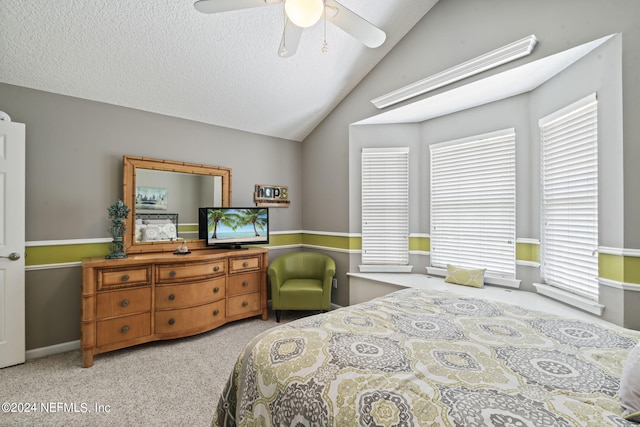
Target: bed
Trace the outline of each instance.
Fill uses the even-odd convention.
[[[293,425],[308,426],[583,426],[638,426],[624,418],[618,394],[625,360],[640,339],[640,333],[612,325],[591,323],[529,310],[515,305],[442,291],[406,289],[370,301],[281,325],[256,337],[240,355],[219,400],[212,422],[213,426]]]

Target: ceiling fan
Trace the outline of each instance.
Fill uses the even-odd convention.
[[[304,28],[314,25],[321,17],[335,25],[370,48],[376,48],[383,44],[386,38],[386,33],[335,0],[197,0],[194,5],[195,9],[203,13],[210,14],[284,3],[285,15],[285,23],[283,34],[278,53],[280,57],[289,57],[295,54]],[[322,49],[326,51],[326,39]]]

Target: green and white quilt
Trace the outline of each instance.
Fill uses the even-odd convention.
[[[371,301],[285,324],[264,333],[252,341],[240,355],[219,402],[212,422],[213,426],[496,426],[593,426],[637,426],[622,418],[618,394],[623,361],[640,338],[640,332],[565,318],[489,300],[462,297],[446,292],[406,289]]]

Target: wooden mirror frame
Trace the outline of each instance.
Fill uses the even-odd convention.
[[[222,178],[222,207],[228,207],[231,203],[231,169],[223,167],[189,163],[141,157],[129,156],[124,155],[123,160],[123,201],[130,208],[130,212],[125,221],[126,230],[123,239],[126,254],[139,253],[175,251],[180,241],[170,241],[138,242],[135,238],[135,225],[136,187],[136,168],[160,171],[176,172],[201,175],[218,176]],[[200,239],[186,240],[190,250],[206,248],[205,241]]]

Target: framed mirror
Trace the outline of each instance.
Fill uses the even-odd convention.
[[[124,239],[126,253],[137,253],[175,251],[184,238],[190,250],[205,247],[203,240],[198,239],[198,207],[213,206],[229,207],[231,202],[231,169],[223,167],[131,156],[123,156],[123,200],[131,211],[125,222],[126,228]]]

